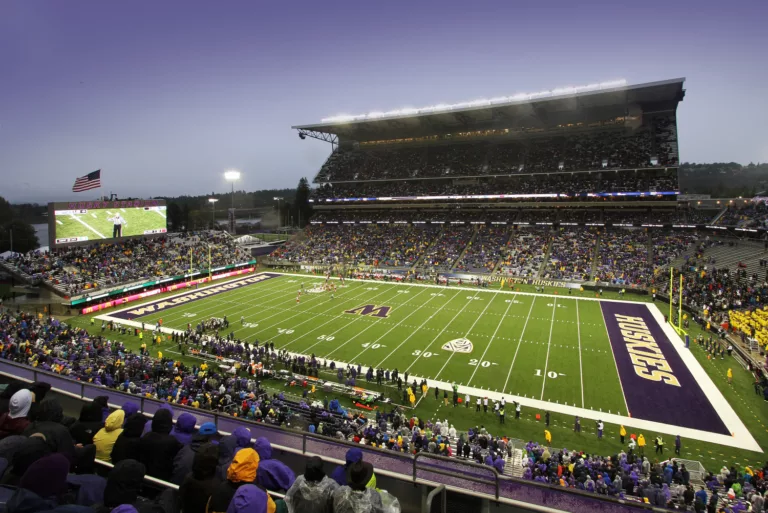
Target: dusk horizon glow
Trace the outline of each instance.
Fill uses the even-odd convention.
[[[85,201],[113,192],[125,197],[225,194],[232,188],[223,173],[233,169],[243,172],[234,188],[244,190],[294,188],[301,177],[313,178],[331,151],[330,145],[313,139],[301,140],[291,126],[314,123],[344,113],[356,115],[455,103],[624,79],[629,85],[685,77],[686,96],[677,111],[681,162],[768,162],[768,140],[762,121],[768,114],[764,85],[768,80],[764,54],[768,37],[762,25],[768,17],[768,3],[758,0],[723,3],[685,1],[674,3],[652,0],[625,6],[603,0],[578,5],[560,0],[546,4],[495,2],[436,2],[365,5],[344,1],[329,6],[314,3],[266,4],[235,0],[222,5],[199,1],[145,4],[8,0],[0,5],[0,171],[4,182],[0,194],[12,202]],[[103,188],[78,194],[70,192],[74,179],[101,168]]]

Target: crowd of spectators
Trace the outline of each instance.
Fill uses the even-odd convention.
[[[492,227],[483,227],[479,229],[474,239],[467,249],[460,261],[456,264],[455,269],[459,271],[480,272],[487,273],[492,272],[496,265],[499,261],[504,250],[508,234],[506,227],[490,226]]]
[[[550,244],[550,255],[544,273],[544,278],[570,280],[589,280],[591,273],[597,239],[597,234],[590,230],[562,229],[553,235]]]
[[[322,167],[316,178],[315,182],[330,182],[377,179],[491,175],[538,172],[577,171],[644,168],[677,165],[675,121],[665,122],[657,117],[652,124],[629,133],[623,130],[614,130],[597,133],[537,138],[524,141],[493,143],[485,140],[417,147],[406,147],[398,149],[338,150],[332,154]]]
[[[190,269],[209,269],[209,251],[213,267],[250,261],[248,253],[238,247],[228,234],[220,232],[201,232],[144,239],[138,238],[112,243],[59,248],[48,251],[36,251],[14,255],[3,262],[34,280],[41,280],[50,284],[65,294],[73,297],[95,290],[104,290],[142,280],[155,279],[188,273]]]
[[[501,259],[497,273],[506,276],[531,278],[537,277],[544,259],[549,235],[542,229],[533,228],[529,229],[522,228],[512,232],[502,252]]]
[[[451,227],[445,229],[432,243],[427,249],[425,253],[422,266],[438,271],[449,271],[453,265],[466,247],[472,236],[472,227]]]
[[[595,276],[599,281],[606,282],[616,285],[623,285],[637,287],[646,285],[651,275],[651,268],[649,260],[648,234],[639,230],[620,230],[608,230],[601,233],[597,266]]]
[[[362,198],[475,195],[556,194],[564,195],[559,200],[572,199],[581,195],[585,196],[590,193],[615,193],[624,192],[677,191],[677,177],[675,173],[669,173],[658,170],[640,172],[629,171],[621,172],[608,171],[588,173],[533,174],[533,175],[495,177],[461,181],[450,179],[382,181],[362,181],[328,184],[322,184],[312,191],[312,199],[320,203],[327,199],[352,198]],[[555,200],[558,198],[538,198],[542,200]]]
[[[304,238],[292,240],[277,249],[271,254],[272,258],[280,262],[323,264],[332,264],[353,263],[357,265],[367,265],[387,267],[406,267],[413,266],[423,254],[425,249],[440,230],[436,225],[383,225],[379,224],[347,225],[343,224],[335,226],[311,226],[306,229]]]
[[[718,219],[717,224],[723,226],[733,226],[741,228],[764,229],[768,229],[768,205],[763,201],[758,203],[751,203],[747,206],[743,207],[729,207],[723,215]]]

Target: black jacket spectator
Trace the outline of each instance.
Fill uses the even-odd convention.
[[[139,413],[136,413],[129,416],[125,423],[123,431],[116,440],[111,453],[111,460],[113,464],[126,459],[134,459],[140,454],[141,446],[141,438],[145,424],[148,420],[145,416]]]
[[[181,448],[181,445],[176,438],[170,435],[173,425],[171,412],[161,408],[152,419],[152,431],[141,438],[140,447],[140,455],[141,461],[146,467],[147,474],[162,480],[170,481],[172,477],[174,458]]]
[[[218,446],[210,443],[202,444],[195,454],[191,473],[186,476],[179,490],[182,509],[185,513],[205,513],[209,499],[222,481],[216,475],[219,450]]]

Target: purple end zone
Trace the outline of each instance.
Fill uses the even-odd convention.
[[[141,304],[134,307],[110,314],[113,317],[128,320],[132,320],[143,316],[157,313],[176,306],[244,287],[256,283],[281,276],[283,274],[263,272],[255,275],[227,282],[220,285],[212,285],[200,290],[192,289],[185,293],[182,293],[174,297],[161,299],[147,303]]]
[[[631,417],[646,420],[722,434],[731,435],[701,388],[662,329],[645,305],[607,301],[600,302],[627,404]],[[671,373],[681,386],[676,386],[663,381],[655,381],[640,375],[630,356],[628,345],[639,341],[625,338],[619,325],[622,321],[619,316],[625,316],[643,320],[639,323],[630,323],[635,326],[644,324],[660,351],[663,358],[671,369]],[[639,366],[640,371],[646,375],[656,368],[652,364],[646,367]]]

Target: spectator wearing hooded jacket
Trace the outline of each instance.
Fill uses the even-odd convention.
[[[217,470],[217,475],[224,481],[227,477],[227,472],[229,467],[232,462],[235,455],[240,449],[250,446],[252,437],[249,429],[241,426],[233,430],[233,433],[221,439],[219,446],[220,451],[219,458],[219,464]]]
[[[260,459],[258,454],[253,448],[243,448],[236,453],[227,471],[227,479],[219,485],[209,499],[206,511],[209,513],[225,513],[239,487],[243,485],[252,484],[256,482],[259,463]]]
[[[93,443],[93,438],[96,433],[105,426],[102,417],[102,406],[94,401],[82,406],[78,420],[71,426],[70,431],[74,441],[77,444],[87,445]]]
[[[79,506],[68,505],[65,497],[67,490],[67,475],[69,471],[70,464],[66,457],[61,454],[50,454],[32,463],[21,478],[19,487],[11,498],[7,502],[5,511],[9,513],[46,512],[55,513],[60,511],[69,513],[92,512],[91,508]]]
[[[272,448],[269,440],[264,437],[259,437],[254,444],[254,448],[259,455],[260,459],[259,467],[257,477],[258,484],[269,490],[275,491],[288,490],[293,484],[296,478],[295,474],[287,465],[280,461],[272,459]]]
[[[333,493],[340,487],[337,483],[325,474],[322,459],[316,456],[308,459],[304,474],[297,477],[285,496],[285,502],[290,513],[333,513]]]
[[[139,448],[140,461],[146,466],[146,474],[169,482],[172,478],[174,458],[182,446],[177,439],[170,434],[173,427],[172,414],[168,409],[159,409],[153,418],[151,432],[142,437]]]
[[[245,485],[240,487],[234,495],[230,504],[227,509],[227,513],[275,513],[278,508],[274,500],[263,490],[257,486],[253,485]]]
[[[146,472],[145,466],[136,460],[128,459],[117,463],[109,473],[104,493],[104,502],[101,508],[97,508],[97,513],[116,513],[118,506],[131,506],[139,513],[162,513],[163,509],[153,502],[140,497],[140,492]]]
[[[64,418],[62,408],[58,401],[51,399],[42,403],[36,413],[32,423],[28,427],[23,434],[27,436],[37,433],[43,434],[47,443],[53,452],[64,454],[71,462],[76,464],[79,461],[84,464],[87,458],[85,454],[76,457],[75,444],[70,432],[62,423]],[[90,467],[87,471],[90,471],[92,467],[92,460]],[[94,446],[89,446],[92,450]]]
[[[171,433],[182,445],[188,445],[192,440],[193,436],[195,433],[196,418],[190,413],[184,412],[179,416]]]
[[[106,461],[111,461],[111,454],[117,439],[123,431],[124,417],[125,412],[122,410],[116,410],[107,417],[104,427],[96,433],[93,440],[96,447],[96,457],[101,460]]]
[[[152,425],[154,417],[145,424],[143,434],[144,436],[152,431]],[[171,422],[173,419],[173,412],[171,406],[167,404],[162,404],[158,412],[162,410],[168,411],[171,415]],[[156,412],[155,416],[158,414]]]
[[[130,459],[135,459],[140,453],[141,438],[144,427],[148,419],[139,413],[134,413],[126,419],[123,430],[116,439],[111,454],[111,462],[115,464],[123,460]],[[123,409],[124,413],[127,410]]]
[[[341,486],[345,486],[347,483],[347,471],[350,466],[355,463],[363,461],[363,454],[361,450],[357,448],[352,448],[347,451],[345,458],[345,465],[337,467],[331,474],[331,478]]]
[[[9,411],[0,415],[0,439],[13,435],[21,435],[31,422],[28,417],[34,398],[33,394],[29,390],[23,389],[14,393],[9,402]]]
[[[179,492],[182,510],[186,513],[205,513],[209,499],[222,481],[216,474],[219,450],[218,446],[209,442],[202,444],[194,454],[191,472],[186,475],[184,480],[180,487]],[[205,424],[200,428],[203,432]],[[191,445],[195,444],[194,439]]]
[[[178,485],[182,484],[187,476],[193,469],[195,457],[202,446],[214,440],[218,433],[215,423],[207,422],[202,425],[199,430],[191,439],[190,443],[183,446],[176,456],[174,463],[172,482]],[[217,451],[217,463],[218,461],[218,447],[216,447]],[[177,423],[181,421],[181,416]]]

